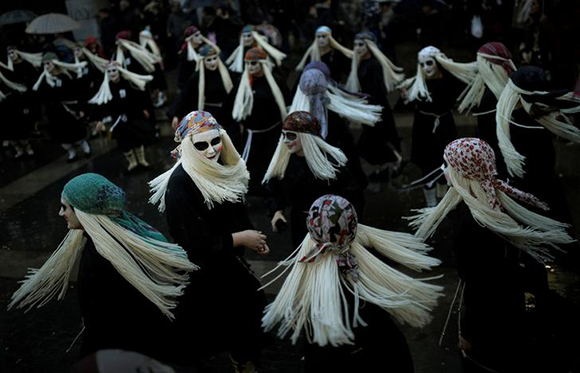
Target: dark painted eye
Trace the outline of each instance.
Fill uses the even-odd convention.
[[[221,138],[219,137],[215,137],[215,138],[211,140],[211,145],[214,146],[219,145],[221,142]]]
[[[428,66],[432,66],[434,63],[434,61],[430,60],[429,60],[424,63]]]
[[[209,143],[207,142],[196,142],[195,141],[194,146],[198,151],[202,151],[206,150],[209,146]]]

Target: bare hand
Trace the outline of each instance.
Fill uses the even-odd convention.
[[[172,120],[172,128],[176,131],[179,124],[179,118],[175,116],[174,116]]]
[[[276,226],[276,223],[279,221],[277,220],[281,220],[286,223],[287,223],[287,221],[283,213],[283,210],[278,210],[280,211],[276,211],[271,221],[271,225],[273,232],[278,232],[278,230]]]
[[[233,247],[243,246],[247,247],[255,252],[260,255],[265,255],[269,253],[269,249],[266,243],[267,236],[258,231],[254,230],[244,230],[246,231],[237,232],[232,235],[233,239]]]
[[[469,352],[472,348],[472,346],[470,342],[465,339],[461,336],[459,336],[459,341],[458,345],[459,349],[464,350],[462,351]]]

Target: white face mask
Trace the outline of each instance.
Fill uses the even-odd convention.
[[[19,57],[14,50],[10,50],[6,53],[8,54],[8,58],[10,58],[13,62],[18,60]]]
[[[326,48],[330,43],[330,35],[326,33],[320,33],[316,35],[318,47],[321,48]]]
[[[204,65],[206,69],[213,71],[217,69],[218,67],[218,56],[216,55],[212,55],[205,58],[204,59]]]
[[[250,75],[254,75],[258,74],[262,71],[262,67],[259,61],[246,61],[246,65],[248,69],[248,71]]]
[[[111,81],[116,82],[118,82],[120,78],[120,74],[118,68],[114,67],[108,67],[106,71],[109,76]]]
[[[212,161],[217,162],[220,156],[223,146],[220,134],[218,129],[201,132],[192,136],[191,139],[195,149],[202,155],[206,158]]]
[[[433,57],[429,56],[425,56],[427,57],[419,57],[419,64],[425,75],[428,79],[434,77],[439,71],[436,61]]]
[[[363,40],[355,40],[354,43],[354,50],[356,54],[360,57],[361,57],[367,54],[369,50],[366,44]]]
[[[44,70],[45,70],[50,73],[53,73],[55,70],[55,65],[49,60],[50,61],[46,61],[42,64],[44,65]]]
[[[75,47],[74,52],[75,57],[79,58],[83,57],[83,53],[81,48],[76,48]]]
[[[243,33],[243,43],[245,47],[247,47],[252,46],[253,42],[253,38],[251,33]]]
[[[284,144],[288,147],[288,151],[292,154],[301,153],[303,149],[302,146],[300,139],[297,132],[283,130],[282,133]]]
[[[192,40],[195,45],[201,45],[203,42],[201,31],[200,33],[199,31],[194,34]]]

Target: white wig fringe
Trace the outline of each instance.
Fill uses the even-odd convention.
[[[204,110],[205,104],[205,66],[202,58],[197,64],[196,68],[199,70],[198,98],[198,103],[197,110]],[[229,94],[233,87],[233,83],[227,68],[221,60],[218,54],[218,68],[224,89]]]
[[[382,106],[378,105],[370,105],[363,99],[357,98],[353,96],[336,94],[332,93],[330,89],[330,83],[328,89],[324,94],[327,100],[326,108],[336,113],[347,120],[351,122],[364,124],[369,126],[373,126],[381,120]],[[312,112],[310,106],[310,98],[298,87],[291,106],[289,110],[289,114],[296,111],[303,111]]]
[[[151,73],[155,71],[155,67],[154,65],[161,62],[161,57],[150,52],[145,48],[138,44],[132,41],[124,39],[118,39],[117,41],[118,45],[117,50],[116,61],[120,63],[124,67],[125,58],[124,53],[122,47],[128,50],[131,55],[147,72]]]
[[[297,71],[302,71],[304,68],[308,60],[311,62],[314,61],[321,61],[321,56],[316,37],[315,39],[303,56],[296,68]],[[329,36],[330,47],[339,51],[344,55],[350,59],[354,57],[354,52],[351,50],[343,46],[339,43],[333,38],[331,33],[327,33]],[[327,32],[318,32],[315,34],[325,33]]]
[[[318,136],[299,132],[297,134],[302,146],[304,154],[308,167],[315,177],[323,180],[336,179],[339,168],[345,166],[347,162],[347,158],[343,152],[338,148],[331,146]],[[291,154],[288,150],[288,148],[284,143],[283,137],[281,136],[274,154],[262,182],[264,184],[273,178],[283,179],[288,165]],[[335,160],[336,164],[332,163],[328,156]]]
[[[509,79],[507,84],[500,96],[497,104],[496,119],[497,125],[496,130],[499,146],[506,164],[508,173],[513,176],[523,177],[525,172],[523,168],[525,164],[525,157],[518,152],[513,145],[510,138],[510,122],[515,125],[522,126],[511,119],[512,114],[518,103],[521,103],[525,111],[530,114],[532,104],[526,102],[522,95],[530,95],[534,94],[539,95],[549,93],[537,91],[532,92],[524,90],[518,87]],[[572,124],[568,117],[564,114],[566,110],[557,110],[543,116],[533,119],[538,123],[557,136],[580,144],[580,130]],[[567,94],[557,99],[575,101]],[[566,112],[572,113],[578,110],[577,107]]]
[[[396,66],[383,54],[375,43],[371,40],[363,39],[371,53],[377,60],[381,64],[383,76],[383,80],[388,93],[394,90],[396,86],[404,80],[403,68]],[[349,91],[356,92],[360,92],[361,90],[360,83],[358,77],[358,69],[360,62],[360,56],[355,53],[351,61],[351,70],[348,78],[346,87]]]
[[[18,56],[35,67],[38,68],[42,66],[42,58],[43,54],[41,53],[30,53],[24,52],[17,50],[13,50]],[[12,59],[8,58],[7,62],[7,66],[0,62],[0,65],[5,68],[11,71],[13,71],[13,63]]]
[[[192,43],[193,35],[191,35],[185,39],[187,43],[187,60],[189,61],[193,61],[198,62],[202,60],[202,58],[197,52],[194,47]],[[214,43],[213,42],[202,35],[202,40],[207,44],[208,44],[214,48],[218,54],[218,56],[221,52],[221,49]]]
[[[110,101],[113,97],[111,92],[109,83],[110,79],[109,73],[105,71],[104,78],[99,90],[87,103],[100,105],[105,104]],[[139,89],[139,90],[144,91],[147,83],[153,80],[153,76],[149,75],[142,75],[131,72],[119,66],[117,66],[120,73],[121,77],[127,80]]]
[[[498,100],[509,79],[509,74],[501,65],[490,62],[489,59],[507,61],[515,72],[516,68],[512,60],[507,60],[501,57],[478,52],[476,62],[478,72],[474,79],[469,83],[467,87],[459,98],[461,102],[458,108],[458,112],[470,111],[474,108],[479,106],[484,93],[487,86]]]
[[[259,46],[265,50],[269,57],[275,60],[277,66],[280,66],[282,61],[288,56],[271,45],[267,42],[267,38],[261,35],[257,31],[252,31],[251,34],[253,38]],[[238,47],[233,51],[231,55],[227,58],[226,63],[231,71],[238,73],[242,73],[244,70],[244,49],[243,34],[241,34],[239,39],[240,43]]]
[[[431,55],[439,64],[444,69],[461,81],[468,84],[475,78],[477,67],[477,62],[465,63],[457,63],[447,57],[442,53],[440,52],[435,54]],[[432,101],[427,87],[425,75],[418,62],[416,75],[402,82],[397,88],[406,88],[408,91],[408,95],[407,102],[411,102],[417,100],[421,100]]]
[[[232,112],[232,118],[237,121],[242,121],[252,113],[254,100],[253,97],[253,92],[250,83],[250,77],[247,67],[243,73],[236,94]],[[287,117],[287,111],[286,104],[282,93],[274,78],[270,69],[270,66],[267,60],[259,60],[260,64],[279,109],[282,121]]]
[[[188,272],[199,268],[188,260],[187,255],[178,245],[139,236],[115,223],[108,216],[88,214],[77,209],[76,214],[84,229],[91,238],[98,253],[110,262],[121,275],[142,294],[160,309],[160,311],[170,319],[175,318],[171,311],[177,304],[176,297],[182,295],[189,278]],[[66,293],[71,272],[86,243],[82,230],[71,230],[56,250],[40,269],[31,269],[19,290],[14,293],[8,308],[18,304],[17,308],[28,307],[27,311],[34,307],[42,307],[56,295],[58,300],[62,299]]]
[[[219,130],[223,145],[223,149],[219,157],[224,165],[209,160],[195,149],[191,140],[192,134],[183,139],[179,147],[181,156],[178,162],[169,170],[149,182],[150,189],[152,193],[149,202],[153,204],[159,203],[159,211],[163,212],[165,208],[165,195],[171,175],[180,164],[191,178],[204,197],[204,201],[209,209],[213,208],[214,203],[220,204],[226,201],[233,202],[240,202],[248,191],[249,173],[244,162],[235,148],[229,136],[224,129]]]
[[[516,247],[526,252],[540,262],[550,261],[553,257],[545,246],[549,246],[557,249],[557,244],[567,244],[574,241],[566,232],[567,225],[535,213],[523,207],[502,191],[496,190],[499,201],[505,212],[498,208],[494,209],[489,206],[488,198],[479,181],[464,178],[452,168],[448,167],[448,176],[452,185],[440,203],[436,207],[417,210],[419,214],[409,218],[411,226],[417,229],[415,236],[424,240],[431,236],[445,217],[451,211],[462,201],[466,203],[473,217],[477,223],[502,237]],[[528,226],[523,227],[520,223]]]
[[[346,250],[355,256],[358,264],[358,279],[343,276],[338,267],[335,254],[328,252],[312,263],[299,261],[316,247],[317,243],[307,234],[304,240],[297,250],[266,276],[284,266],[289,267],[264,287],[269,286],[291,267],[291,270],[274,302],[267,306],[262,321],[262,326],[269,332],[279,323],[278,336],[282,338],[293,329],[291,340],[295,345],[303,329],[309,342],[324,346],[328,345],[337,346],[344,344],[352,344],[354,339],[353,327],[368,325],[359,315],[360,301],[366,301],[376,305],[388,312],[400,323],[407,323],[415,327],[423,327],[431,321],[430,311],[436,306],[438,298],[442,296],[443,287],[425,282],[439,277],[416,279],[396,270],[369,252],[365,247],[373,248],[386,257],[413,270],[419,271],[431,268],[440,264],[439,260],[425,255],[431,248],[412,235],[381,230],[358,224],[356,237]],[[343,286],[354,295],[355,300],[352,321],[349,315],[349,309]]]
[[[5,85],[11,89],[22,93],[26,91],[27,87],[24,85],[17,83],[15,83],[9,80],[0,72],[0,81],[5,84]],[[7,96],[2,92],[0,90],[0,102],[4,100]]]
[[[87,66],[87,62],[71,63],[65,63],[55,59],[50,61],[57,67],[65,74],[70,77],[69,71],[77,74],[77,78],[80,78],[82,75],[82,69]],[[45,69],[44,69],[37,81],[34,85],[32,89],[36,92],[44,79],[49,86],[54,87],[56,79],[54,76]]]

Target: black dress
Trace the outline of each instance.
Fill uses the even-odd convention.
[[[204,110],[210,112],[215,119],[222,124],[222,109],[228,94],[224,87],[219,69],[212,71],[205,68],[205,105]],[[178,98],[168,113],[170,117],[175,117],[182,118],[189,113],[195,110],[198,110],[199,72],[197,72],[189,78],[186,85],[182,88]]]
[[[40,106],[35,103],[38,98],[38,93],[32,90],[34,84],[40,73],[28,62],[23,61],[13,65],[13,71],[3,70],[3,75],[12,82],[24,85],[28,89],[24,92],[18,92],[0,83],[0,90],[8,97],[0,104],[3,115],[0,131],[0,138],[4,140],[25,140],[29,138],[34,128],[34,123],[40,119]]]
[[[133,87],[128,81],[121,79],[118,83],[110,82],[110,89],[113,96],[112,100],[105,104],[101,113],[112,117],[111,129],[112,137],[116,139],[120,150],[126,152],[138,147],[151,144],[155,138],[155,129],[151,120],[153,113],[147,106],[148,94]],[[150,113],[150,118],[146,118],[142,110],[146,110]]]
[[[397,160],[395,155],[393,149],[400,153],[401,151],[400,142],[401,142],[387,98],[387,91],[383,81],[382,67],[376,58],[372,57],[365,60],[361,60],[358,70],[358,76],[362,93],[369,95],[369,104],[375,105],[379,105],[383,107],[381,114],[382,120],[376,123],[373,127],[365,125],[363,125],[363,131],[357,145],[358,152],[362,158],[372,165],[379,165]]]
[[[256,290],[261,286],[242,256],[244,248],[233,248],[232,233],[252,228],[244,204],[225,202],[221,204],[216,203],[211,210],[207,207],[200,191],[181,165],[172,174],[165,197],[168,224],[170,233],[176,243],[186,249],[190,261],[200,266],[200,270],[192,273],[190,277],[190,283],[176,310],[177,322],[176,327],[189,337],[190,354],[210,355],[227,350],[239,361],[258,360],[264,335],[261,328],[261,317],[267,301],[263,292]]]
[[[342,196],[354,205],[360,221],[362,217],[364,206],[364,194],[352,175],[346,167],[339,168],[336,179],[328,180],[323,180],[316,178],[309,168],[305,157],[300,157],[296,155],[291,156],[283,179],[274,178],[269,180],[267,184],[268,196],[266,200],[271,216],[277,211],[282,210],[286,207],[290,207],[290,226],[293,246],[297,247],[302,241],[307,233],[306,220],[310,207],[315,200],[324,195],[331,194]]]
[[[351,60],[338,50],[332,49],[331,51],[326,53],[321,56],[321,62],[325,63],[329,68],[331,73],[331,77],[335,82],[340,83],[344,82],[348,76],[351,68]]]
[[[80,354],[81,358],[102,349],[120,349],[138,352],[162,361],[173,362],[177,359],[174,355],[175,351],[172,346],[176,341],[178,334],[173,335],[170,328],[172,323],[158,308],[135,288],[115,269],[111,263],[97,252],[91,238],[86,235],[87,243],[81,256],[77,286],[79,301],[85,329]]]
[[[223,114],[228,116],[225,128],[238,150],[242,155],[248,135],[248,130],[254,131],[251,148],[247,162],[247,166],[250,173],[250,194],[263,194],[263,189],[261,183],[277,146],[281,131],[282,121],[280,110],[265,76],[261,77],[252,77],[252,87],[254,99],[252,113],[244,120],[240,122],[244,129],[243,134],[239,134],[239,126],[231,119],[231,115],[239,83],[235,85],[228,97],[224,106]],[[276,82],[282,93],[284,100],[288,102],[289,93],[285,82],[274,74]]]
[[[68,144],[77,142],[86,138],[87,134],[87,129],[83,118],[81,118],[82,103],[78,102],[78,81],[63,73],[54,77],[55,79],[55,86],[51,87],[43,80],[39,87],[39,95],[46,106],[46,112],[48,119],[48,132],[51,139],[56,142],[63,144]]]
[[[426,83],[432,102],[424,99],[415,101],[415,113],[412,131],[412,151],[411,158],[414,163],[421,168],[424,175],[432,171],[443,164],[443,153],[446,146],[458,137],[457,131],[452,113],[457,97],[465,86],[457,79],[445,73],[442,79],[427,79]]]

